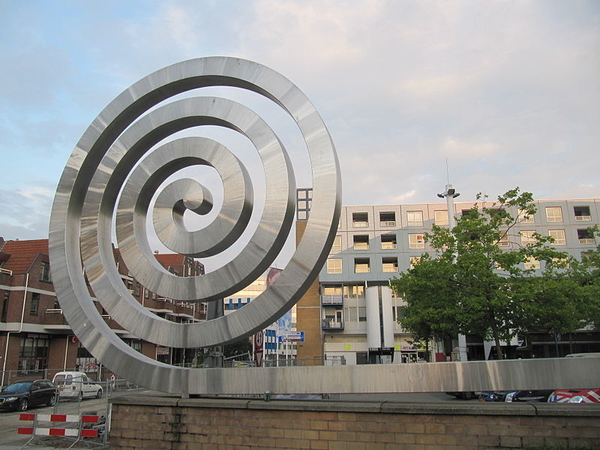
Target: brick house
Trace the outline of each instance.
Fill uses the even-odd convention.
[[[79,368],[89,373],[92,378],[105,379],[111,375],[79,342],[71,330],[63,315],[52,284],[49,260],[47,239],[6,241],[0,237],[0,384],[4,386],[16,379],[36,376],[51,377],[58,371]],[[114,249],[115,263],[123,281],[134,297],[148,309],[165,319],[181,323],[195,322],[206,319],[206,305],[202,303],[184,303],[161,297],[147,290],[130,275],[118,249]],[[103,309],[97,301],[96,306],[111,328],[128,344],[145,355],[172,364],[190,363],[197,349],[178,349],[163,347],[139,339],[118,325]],[[184,255],[156,254],[156,259],[169,271],[179,276],[192,276],[204,274],[204,268],[202,264]]]

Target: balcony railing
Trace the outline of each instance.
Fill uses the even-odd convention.
[[[380,224],[381,227],[395,227],[396,225],[396,221],[381,221]]]
[[[322,295],[321,297],[321,301],[322,305],[343,305],[343,295]]]
[[[587,215],[583,215],[579,216],[575,216],[575,221],[591,221],[591,216]]]
[[[397,244],[394,242],[382,242],[381,247],[384,250],[397,249]]]
[[[344,325],[343,321],[338,321],[331,319],[323,319],[322,322],[322,329],[325,330],[342,330],[344,329]]]

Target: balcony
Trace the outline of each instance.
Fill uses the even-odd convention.
[[[339,294],[341,295],[322,295],[321,298],[321,304],[324,305],[343,306],[343,295]]]
[[[344,329],[344,325],[343,321],[337,321],[334,319],[323,319],[322,322],[322,330],[334,331],[335,330],[342,330]]]
[[[591,216],[587,215],[582,215],[578,216],[575,216],[575,221],[579,222],[590,221],[592,220]]]

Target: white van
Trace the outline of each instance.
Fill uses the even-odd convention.
[[[101,398],[103,394],[103,390],[101,386],[88,378],[84,372],[67,371],[58,373],[53,377],[53,382],[58,389],[60,399],[61,398],[69,398],[81,400],[85,398]]]

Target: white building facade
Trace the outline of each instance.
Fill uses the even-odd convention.
[[[418,361],[425,356],[424,349],[416,347],[410,335],[398,323],[403,307],[402,299],[395,297],[389,286],[389,279],[407,270],[424,253],[433,251],[424,241],[424,233],[431,230],[432,225],[448,226],[448,211],[446,202],[425,204],[377,206],[343,206],[338,232],[332,249],[319,278],[324,360],[339,360],[346,364],[383,363],[398,363]],[[538,211],[534,216],[519,223],[510,238],[500,244],[507,249],[526,241],[533,232],[554,237],[554,247],[579,259],[582,253],[597,246],[587,227],[600,224],[600,199],[578,200],[544,200],[536,201]],[[484,359],[489,351],[481,342],[470,342],[470,359]],[[455,202],[454,215],[458,217],[471,208],[475,202]],[[581,342],[583,351],[594,351],[599,344],[595,335],[588,344]],[[448,356],[440,348],[432,350],[430,360],[445,360]],[[549,352],[544,346],[549,343],[539,342],[537,352]],[[541,268],[539,261],[530,261],[531,268]]]

